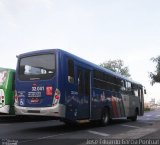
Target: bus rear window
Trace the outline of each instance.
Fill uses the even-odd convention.
[[[40,80],[51,79],[53,76],[55,72],[55,54],[44,54],[42,55],[35,55],[27,57],[24,57],[20,59],[19,66],[19,76],[20,80]]]

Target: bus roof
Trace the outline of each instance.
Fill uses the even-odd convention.
[[[102,67],[86,60],[75,55],[61,49],[44,49],[46,50],[41,50],[33,51],[21,54],[16,57],[19,58],[20,58],[28,56],[35,54],[51,53],[53,53],[57,51],[67,55],[72,58],[76,59],[76,60],[86,64],[87,65],[88,65],[99,71],[102,71],[103,73],[107,73],[115,77],[122,78],[120,79],[126,80],[135,84],[141,85],[142,86],[141,84],[135,81],[133,81],[133,80],[123,76],[120,74],[112,71],[108,69]]]
[[[15,72],[15,70],[10,68],[6,68],[0,67],[0,71],[7,70],[7,71],[11,71]]]

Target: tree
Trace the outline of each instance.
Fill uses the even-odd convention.
[[[152,79],[151,82],[152,86],[154,83],[160,83],[160,56],[159,56],[155,58],[151,58],[152,61],[156,63],[156,71],[154,73],[150,72],[150,78]]]
[[[129,68],[125,66],[124,67],[124,63],[123,60],[119,59],[115,60],[110,60],[106,61],[99,65],[110,70],[118,73],[126,77],[130,77],[131,75],[129,73]]]

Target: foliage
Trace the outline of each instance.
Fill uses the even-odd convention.
[[[150,78],[152,79],[151,84],[153,85],[155,83],[160,83],[160,56],[159,56],[155,58],[151,58],[152,61],[156,63],[156,71],[154,73],[150,72]]]
[[[144,111],[150,111],[152,109],[148,107],[146,107],[145,106]]]
[[[124,76],[128,77],[132,76],[129,74],[129,68],[125,66],[124,67],[124,63],[123,60],[119,59],[115,60],[110,60],[106,61],[99,65],[101,66],[115,72],[119,73]]]

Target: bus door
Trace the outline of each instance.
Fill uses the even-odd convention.
[[[67,73],[66,71],[67,77],[66,84],[63,86],[65,86],[64,90],[65,90],[66,112],[66,118],[69,120],[76,120],[77,118],[77,109],[78,103],[77,101],[78,95],[75,79],[75,72],[74,61],[71,59],[67,57],[65,62],[63,63],[67,63],[67,68],[66,66]],[[65,74],[64,76],[66,76]]]
[[[76,84],[77,82],[78,98],[78,106],[77,119],[89,119],[90,115],[90,71],[88,70],[78,66],[76,70],[77,70],[77,79]]]
[[[139,91],[139,95],[140,109],[140,113],[139,111],[140,114],[138,115],[143,115],[144,113],[144,102],[143,104],[144,100],[144,96],[142,88],[140,88]]]

